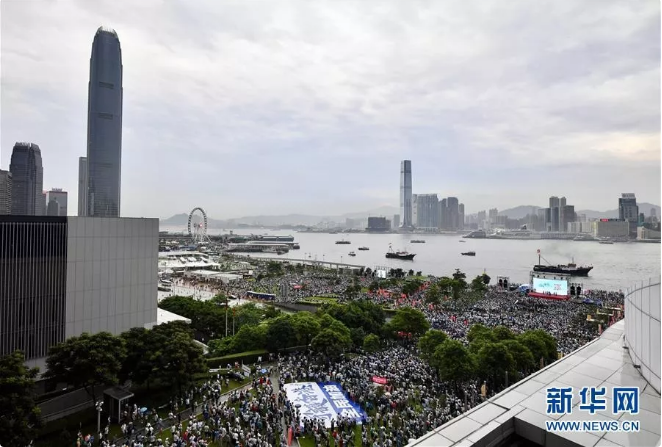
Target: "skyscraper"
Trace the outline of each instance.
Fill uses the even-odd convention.
[[[12,204],[12,174],[8,171],[0,170],[0,215],[7,215],[11,214]]]
[[[67,216],[68,212],[68,193],[59,188],[54,188],[46,192],[46,198],[47,210],[53,200],[57,203],[57,213],[53,214],[53,211],[47,212],[47,215],[58,216]]]
[[[87,157],[79,157],[79,168],[78,191],[78,216],[83,217],[87,215],[88,178]]]
[[[437,194],[418,194],[416,202],[416,213],[417,217],[416,222],[416,227],[418,228],[431,230],[439,228],[439,202]]]
[[[33,143],[25,142],[17,142],[13,149],[10,165],[10,171],[12,175],[12,215],[45,215],[45,204],[42,191],[43,185],[43,170],[41,153],[39,146]]]
[[[413,224],[412,217],[412,175],[411,160],[404,160],[401,162],[400,177],[400,212],[403,228],[412,228]]]
[[[120,43],[116,31],[101,26],[97,31],[93,42],[90,63],[90,77],[88,95],[87,177],[88,181],[87,202],[87,215],[95,217],[120,217],[121,176],[122,112],[123,95],[122,80],[123,72]]]
[[[637,204],[635,193],[623,193],[621,198],[619,198],[619,219],[629,221],[629,237],[635,239],[637,236],[637,228],[638,224],[639,208]]]
[[[454,231],[459,228],[459,202],[458,198],[454,197],[448,197],[447,199],[448,219],[449,217],[448,224],[448,230]]]
[[[459,211],[459,216],[458,227],[459,231],[464,229],[465,219],[465,207],[463,203],[460,203],[458,207]]]

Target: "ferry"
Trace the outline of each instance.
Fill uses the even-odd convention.
[[[487,235],[485,231],[483,230],[475,230],[477,231],[473,231],[467,235],[463,236],[465,238],[476,238],[483,239],[487,237]]]
[[[369,247],[361,246],[363,247],[359,247],[358,250],[361,251],[368,251],[369,249]]]
[[[394,252],[392,248],[391,244],[389,244],[389,250],[386,254],[386,258],[392,259],[407,260],[413,260],[413,258],[417,255],[404,251],[400,251]]]
[[[426,243],[426,241],[424,240],[416,239],[409,241],[412,243]]]
[[[356,253],[354,251],[350,251],[348,255],[354,257],[352,256],[356,256]]]
[[[614,244],[614,242],[610,240],[603,240],[599,241],[599,244],[605,244],[610,245]]]
[[[351,242],[347,240],[343,240],[345,239],[337,241],[336,240],[335,244],[343,245],[347,245],[351,244]]]
[[[461,255],[466,256],[476,256],[476,252],[472,251],[468,251],[470,252],[465,252],[461,253]]]

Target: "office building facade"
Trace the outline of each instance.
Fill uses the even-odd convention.
[[[434,230],[439,229],[439,202],[437,194],[418,194],[416,202],[416,212],[417,216],[416,223],[416,227],[421,229]]]
[[[395,214],[392,219],[392,228],[394,229],[398,229],[400,226],[400,216],[399,214]]]
[[[629,237],[633,239],[637,238],[637,231],[639,216],[639,207],[638,207],[635,194],[631,193],[623,193],[618,202],[619,214],[619,219],[624,220],[629,222]]]
[[[33,143],[25,142],[17,142],[14,146],[11,158],[10,166],[10,170],[12,177],[12,215],[33,216],[45,215],[45,201],[43,197],[43,169],[41,153],[39,146]]]
[[[93,333],[104,331],[119,334],[133,327],[144,327],[157,321],[158,219],[135,219],[32,216],[0,216],[0,357],[19,349],[25,352],[28,364],[43,367],[49,347],[84,332]]]
[[[117,33],[113,30],[102,27],[97,30],[93,43],[90,64],[90,75],[88,99],[87,178],[87,216],[98,217],[120,217],[121,171],[123,81],[123,70],[120,44]]]
[[[386,232],[390,230],[391,226],[391,222],[385,218],[387,217],[368,217],[368,225],[366,229],[369,232]]]
[[[79,157],[78,191],[78,217],[85,217],[87,214],[88,182],[87,157]]]
[[[595,237],[614,238],[627,238],[630,232],[630,224],[627,220],[613,219],[600,219],[592,223],[593,227],[593,234]]]
[[[46,192],[47,215],[56,216],[67,216],[68,210],[68,193],[59,188],[54,188]],[[49,206],[51,206],[51,202],[55,202],[57,204],[52,206],[52,209],[55,214],[51,214],[51,213],[48,209]]]
[[[7,215],[11,214],[12,208],[12,175],[10,171],[0,170],[0,215]]]
[[[400,214],[403,228],[413,228],[412,203],[412,168],[410,160],[404,160],[401,162],[400,175]]]

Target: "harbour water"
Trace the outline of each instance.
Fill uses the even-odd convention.
[[[272,231],[261,229],[235,229],[232,233],[241,235],[258,234],[281,235],[292,235],[301,246],[300,250],[292,250],[277,258],[315,260],[360,265],[372,268],[376,266],[408,269],[438,276],[449,275],[459,268],[471,278],[486,271],[495,281],[497,276],[509,277],[512,282],[529,283],[529,273],[538,260],[537,249],[550,264],[566,264],[574,259],[577,264],[588,264],[594,267],[588,278],[576,278],[572,280],[584,285],[584,289],[624,290],[642,282],[648,283],[650,278],[659,278],[661,273],[661,244],[637,243],[617,243],[610,245],[585,241],[462,239],[459,235],[407,234],[370,234],[364,233],[348,234],[298,233],[290,231]],[[395,251],[402,249],[416,254],[414,261],[402,261],[384,258],[390,243]],[[250,257],[275,257],[278,255],[255,253]],[[476,257],[462,256],[461,252],[476,251]],[[351,245],[338,245],[334,243],[342,239],[350,241]],[[422,244],[411,243],[411,239],[422,239],[427,242]],[[184,228],[161,228],[166,231],[184,231]],[[230,229],[223,232],[209,229],[210,234],[228,233]],[[358,251],[361,246],[369,247],[370,251]],[[349,251],[356,252],[355,258],[348,255]]]

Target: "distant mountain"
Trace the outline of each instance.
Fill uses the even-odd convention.
[[[541,207],[529,205],[524,205],[500,211],[498,215],[505,215],[512,219],[519,219],[523,218],[528,214],[535,214]],[[586,210],[575,210],[576,214],[585,214],[587,218],[591,219],[610,218],[618,218],[619,214],[618,208],[611,210],[604,211]],[[656,210],[656,214],[659,219],[661,208],[659,206],[644,202],[638,204],[640,213],[642,212],[648,217],[652,208]]]
[[[347,218],[354,219],[360,219],[372,216],[382,216],[392,219],[393,215],[399,213],[398,208],[389,206],[383,206],[364,212],[348,213],[338,216],[320,216],[314,215],[296,214],[269,216],[265,215],[247,216],[231,219],[219,220],[208,217],[208,226],[211,228],[231,228],[238,225],[256,225],[265,226],[300,225],[311,226],[316,225],[323,221],[344,223]],[[188,223],[188,214],[177,214],[169,218],[160,220],[160,227],[185,227]]]
[[[519,219],[523,218],[528,214],[535,214],[540,207],[531,205],[524,205],[500,211],[498,214],[503,216],[507,216],[512,219]]]

